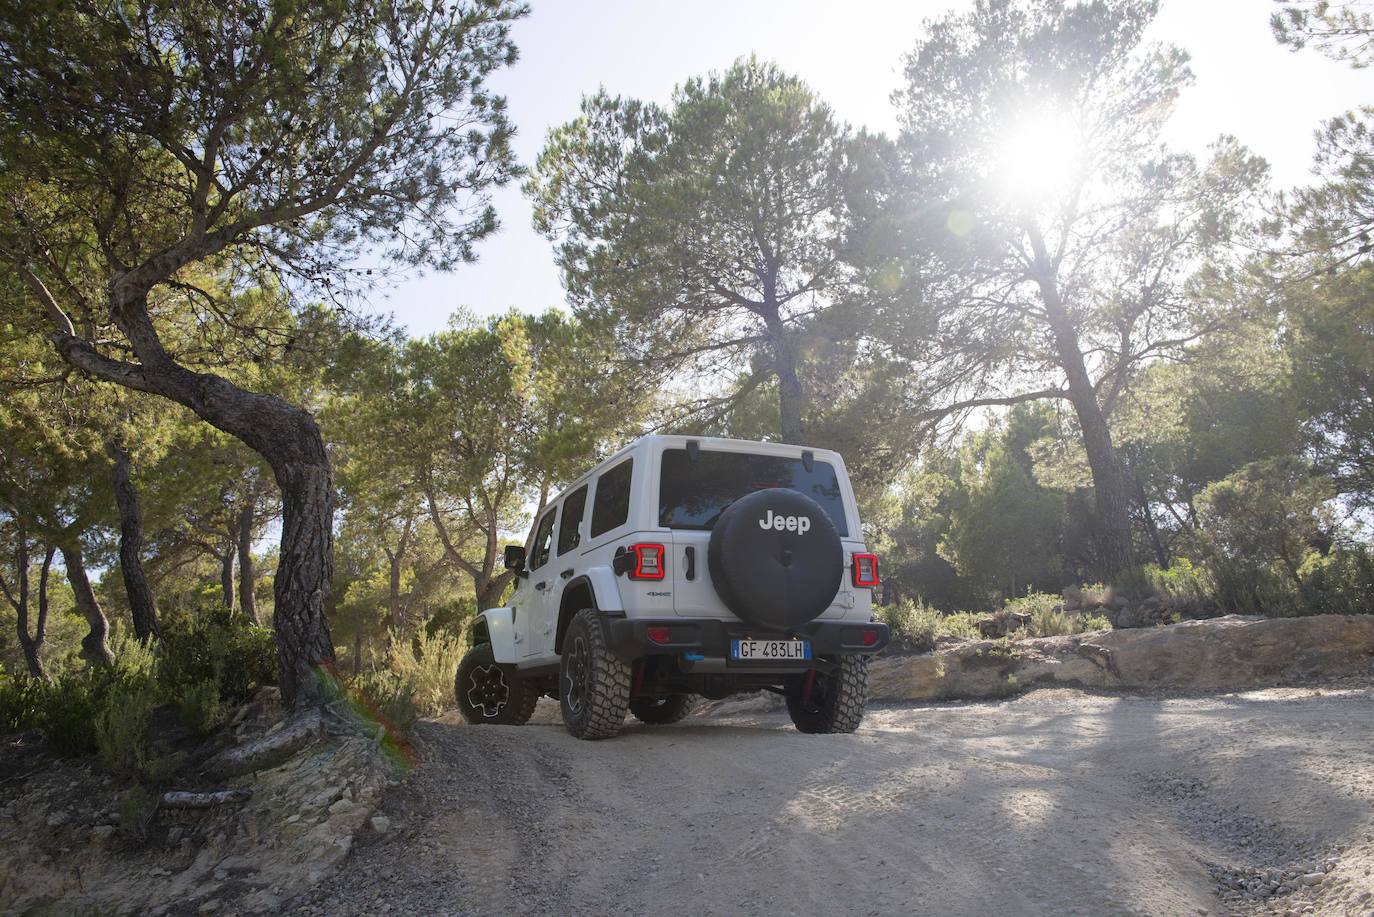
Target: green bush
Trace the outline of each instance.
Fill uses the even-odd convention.
[[[1031,619],[1027,627],[1018,633],[1037,638],[1069,635],[1110,629],[1110,624],[1104,615],[1066,612],[1063,607],[1063,599],[1059,596],[1043,593],[1032,593],[1006,602],[1003,612],[1029,614]],[[1103,587],[1094,586],[1085,588],[1085,594],[1090,590],[1105,591]]]
[[[43,731],[50,749],[58,755],[75,756],[91,754],[97,750],[95,721],[111,688],[117,679],[117,673],[104,670],[66,671],[43,690],[42,708],[38,724]]]
[[[277,675],[275,643],[270,629],[231,623],[223,612],[215,612],[204,618],[165,632],[158,662],[158,677],[166,700],[177,702],[185,692],[209,680],[218,683],[222,700],[232,704],[243,703],[260,687],[277,683]]]
[[[945,614],[918,599],[876,608],[876,618],[891,629],[893,641],[900,647],[921,652],[932,650],[940,637],[956,637],[964,639],[976,639],[978,635],[976,624],[977,615],[965,612]]]
[[[177,701],[178,714],[182,724],[196,734],[202,736],[210,734],[224,722],[226,713],[225,706],[222,702],[219,684],[214,679],[208,679],[184,689]]]
[[[102,760],[111,771],[121,776],[143,781],[159,782],[169,776],[175,765],[171,759],[160,755],[153,749],[149,735],[149,718],[155,702],[155,687],[150,679],[131,678],[109,692],[95,722],[96,743]]]
[[[453,690],[457,666],[466,648],[464,639],[444,630],[431,635],[422,630],[410,640],[393,640],[387,651],[387,668],[400,682],[410,685],[413,702],[421,715],[436,716],[453,706]]]
[[[411,680],[387,669],[379,669],[365,674],[354,680],[349,697],[349,710],[367,727],[384,726],[390,733],[404,737],[409,735],[421,712],[415,701],[415,686]]]
[[[157,795],[149,791],[139,784],[135,784],[121,794],[116,805],[121,833],[134,842],[143,843],[147,841],[157,814],[159,801]]]
[[[16,676],[9,673],[0,664],[0,735],[39,728],[43,709],[44,683],[25,674]]]

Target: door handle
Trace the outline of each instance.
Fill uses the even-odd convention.
[[[546,589],[547,583],[546,581],[540,581],[542,582],[536,583],[534,587],[536,591],[542,591]]]
[[[685,571],[685,578],[690,581],[695,579],[695,562],[696,554],[694,545],[685,547],[685,558],[686,562]]]
[[[574,572],[574,569],[568,569],[560,572],[560,578],[566,579],[572,576]]]

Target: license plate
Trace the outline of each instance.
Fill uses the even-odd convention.
[[[808,661],[812,658],[809,641],[803,640],[731,640],[731,659],[737,661]]]

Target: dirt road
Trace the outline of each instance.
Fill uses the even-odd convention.
[[[423,764],[384,804],[393,826],[385,835],[357,846],[340,878],[292,905],[296,913],[588,914],[1287,914],[1374,914],[1374,689],[1281,689],[1202,698],[1101,697],[1072,690],[1041,690],[1009,701],[874,708],[854,736],[803,736],[761,700],[742,701],[672,727],[629,726],[616,741],[581,743],[565,734],[549,701],[526,727],[468,727],[446,722],[421,724],[416,742]]]

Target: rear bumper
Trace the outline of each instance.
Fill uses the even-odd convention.
[[[750,628],[742,623],[707,619],[696,621],[673,618],[639,619],[611,618],[606,620],[606,634],[610,650],[621,660],[630,661],[649,655],[693,653],[706,657],[724,658],[728,653],[732,639],[779,639],[798,638],[810,641],[812,657],[858,654],[869,655],[879,652],[888,644],[890,636],[887,624],[844,621],[812,621],[786,632],[765,632]],[[669,628],[670,640],[666,643],[652,642],[647,635],[648,628]],[[875,642],[864,644],[865,631],[876,634]]]

